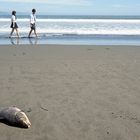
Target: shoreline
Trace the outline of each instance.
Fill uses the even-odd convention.
[[[49,34],[37,34],[39,35],[38,38],[37,38],[33,36],[30,38],[28,38],[25,34],[21,35],[18,39],[16,36],[14,36],[11,38],[8,37],[10,36],[6,36],[0,35],[0,45],[46,45],[44,44],[52,45],[56,44],[61,45],[97,45],[133,45],[140,45],[140,36],[138,35],[95,35],[78,35],[58,34],[51,34],[47,33]]]
[[[140,66],[140,46],[102,45],[104,46],[98,45],[0,45],[0,107],[16,106],[25,111],[32,124],[31,128],[25,130],[0,123],[0,135],[2,140],[13,139],[23,140],[23,139],[60,140],[94,140],[138,140],[140,137],[139,130],[140,132],[140,98],[139,100],[140,84],[139,74]]]

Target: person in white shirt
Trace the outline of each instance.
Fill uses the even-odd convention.
[[[12,29],[10,35],[11,38],[14,31],[15,29],[16,31],[17,37],[19,37],[18,28],[18,26],[16,22],[16,11],[12,11],[11,24],[11,26],[10,26]]]
[[[36,9],[32,9],[32,14],[30,16],[30,28],[31,28],[28,36],[30,39],[30,36],[32,32],[33,30],[34,32],[34,33],[36,36],[37,38],[36,27],[36,17],[35,12],[36,14]]]

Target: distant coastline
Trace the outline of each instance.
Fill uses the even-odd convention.
[[[68,18],[69,19],[74,19],[72,18],[77,19],[81,18],[86,19],[140,19],[140,16],[138,15],[68,15],[70,14],[63,15],[57,14],[59,15],[53,14],[39,13],[37,14],[39,18],[53,18],[51,19],[55,18],[62,19]],[[2,18],[6,16],[7,18],[10,17],[11,11],[7,12],[2,12],[1,10],[0,14],[0,18]],[[24,18],[28,17],[30,13],[26,12],[19,12],[16,14],[20,17],[24,17]]]

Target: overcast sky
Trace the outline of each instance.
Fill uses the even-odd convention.
[[[23,12],[30,13],[32,8],[36,8],[39,15],[40,14],[58,14],[65,15],[63,14],[76,15],[140,15],[140,0],[41,0],[43,1],[35,0],[0,0],[0,12],[4,11],[5,12],[12,12],[10,11],[15,10],[18,12]]]

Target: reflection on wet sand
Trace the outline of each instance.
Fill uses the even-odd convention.
[[[38,40],[37,38],[28,38],[29,40],[29,44],[34,45],[36,45]]]
[[[11,44],[14,45],[19,45],[19,38],[10,38]]]
[[[10,41],[12,45],[26,44],[35,45],[37,44],[38,38],[22,38],[12,37],[11,39],[10,37]]]

